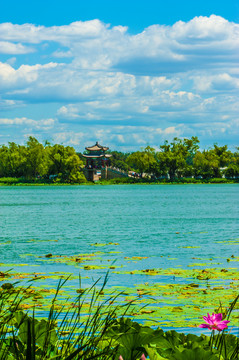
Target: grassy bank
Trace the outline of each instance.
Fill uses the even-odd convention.
[[[116,179],[98,181],[97,184],[105,185],[110,184],[148,184],[152,185],[154,184],[158,185],[173,184],[227,184],[238,183],[239,181],[238,179],[213,178],[209,179],[201,179],[187,178],[183,178],[171,180],[166,179],[154,180],[149,179],[145,178],[140,179],[128,178],[114,178]]]
[[[7,177],[3,177],[1,178],[0,179],[0,186],[42,186],[46,185],[57,186],[61,185],[59,186],[68,185],[66,186],[73,185],[77,185],[82,184],[84,185],[92,183],[86,182],[76,183],[68,181],[68,182],[55,181],[54,179],[33,179],[23,178]]]
[[[131,178],[133,177],[125,178],[118,178],[107,180],[100,180],[94,183],[90,182],[75,183],[73,182],[61,182],[53,180],[45,179],[33,179],[35,180],[23,178],[6,177],[4,178],[0,178],[0,186],[42,186],[49,185],[54,186],[87,185],[101,185],[124,184],[147,184],[152,185],[157,184],[155,185],[176,184],[228,184],[239,183],[239,179],[214,178],[206,179],[183,178],[171,180],[166,179],[154,180],[149,179],[145,178]]]

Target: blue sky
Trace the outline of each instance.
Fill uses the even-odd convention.
[[[132,151],[149,144],[157,148],[166,139],[171,140],[174,136],[183,137],[199,136],[202,148],[216,143],[227,144],[233,149],[238,144],[239,132],[239,65],[239,1],[178,1],[144,0],[134,1],[117,0],[85,1],[10,0],[1,4],[0,19],[0,145],[9,141],[24,143],[30,134],[42,141],[46,139],[73,146],[80,151],[97,140],[113,149]]]
[[[209,16],[213,14],[221,16],[230,21],[239,22],[239,4],[237,0],[203,0],[197,1],[181,0],[113,0],[67,0],[9,0],[1,4],[0,22],[11,22],[19,24],[27,23],[39,24],[47,26],[68,24],[72,22],[80,20],[85,21],[97,18],[104,22],[112,24],[114,26],[121,25],[129,27],[130,32],[138,32],[153,24],[162,24],[173,25],[177,20],[188,21],[197,16]]]

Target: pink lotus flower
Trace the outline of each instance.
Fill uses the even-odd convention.
[[[146,358],[144,354],[142,354],[140,360],[146,360]],[[123,357],[120,355],[118,360],[123,360]]]
[[[210,317],[209,313],[208,316],[204,316],[203,318],[207,324],[200,324],[199,327],[202,328],[207,328],[211,330],[215,330],[222,331],[222,330],[227,328],[228,327],[227,324],[231,321],[222,321],[222,313],[216,314],[213,313]]]

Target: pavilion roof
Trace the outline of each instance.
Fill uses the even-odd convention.
[[[86,150],[91,151],[98,151],[102,150],[105,151],[109,149],[108,147],[105,147],[101,145],[97,142],[96,143],[96,144],[92,146],[88,147],[85,147]]]

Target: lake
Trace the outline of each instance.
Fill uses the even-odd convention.
[[[192,308],[196,290],[208,291],[208,301],[212,309],[218,306],[218,298],[223,297],[227,303],[234,295],[234,273],[237,269],[239,236],[238,222],[239,184],[197,185],[123,185],[69,186],[24,186],[0,187],[0,254],[1,272],[11,268],[13,272],[33,274],[43,273],[50,276],[45,280],[48,286],[55,285],[55,277],[48,274],[72,274],[76,277],[80,272],[86,285],[104,274],[110,268],[108,286],[116,289],[127,288],[130,295],[137,292],[138,286],[147,286],[157,300],[154,306],[171,310],[184,305],[187,297],[189,309],[188,318],[192,319]],[[170,285],[174,286],[174,294],[184,294],[185,285],[193,283],[200,287],[186,297],[182,297],[181,302],[172,298],[172,290],[166,288]],[[168,316],[168,324],[178,328],[183,309]],[[209,292],[216,286],[227,287],[227,291],[218,289],[217,296]],[[193,318],[194,322],[208,309],[206,305]],[[211,269],[210,276],[202,278]],[[160,286],[165,286],[164,292],[160,292]],[[162,325],[167,329],[167,324],[161,320]],[[83,259],[78,264],[77,257]]]

